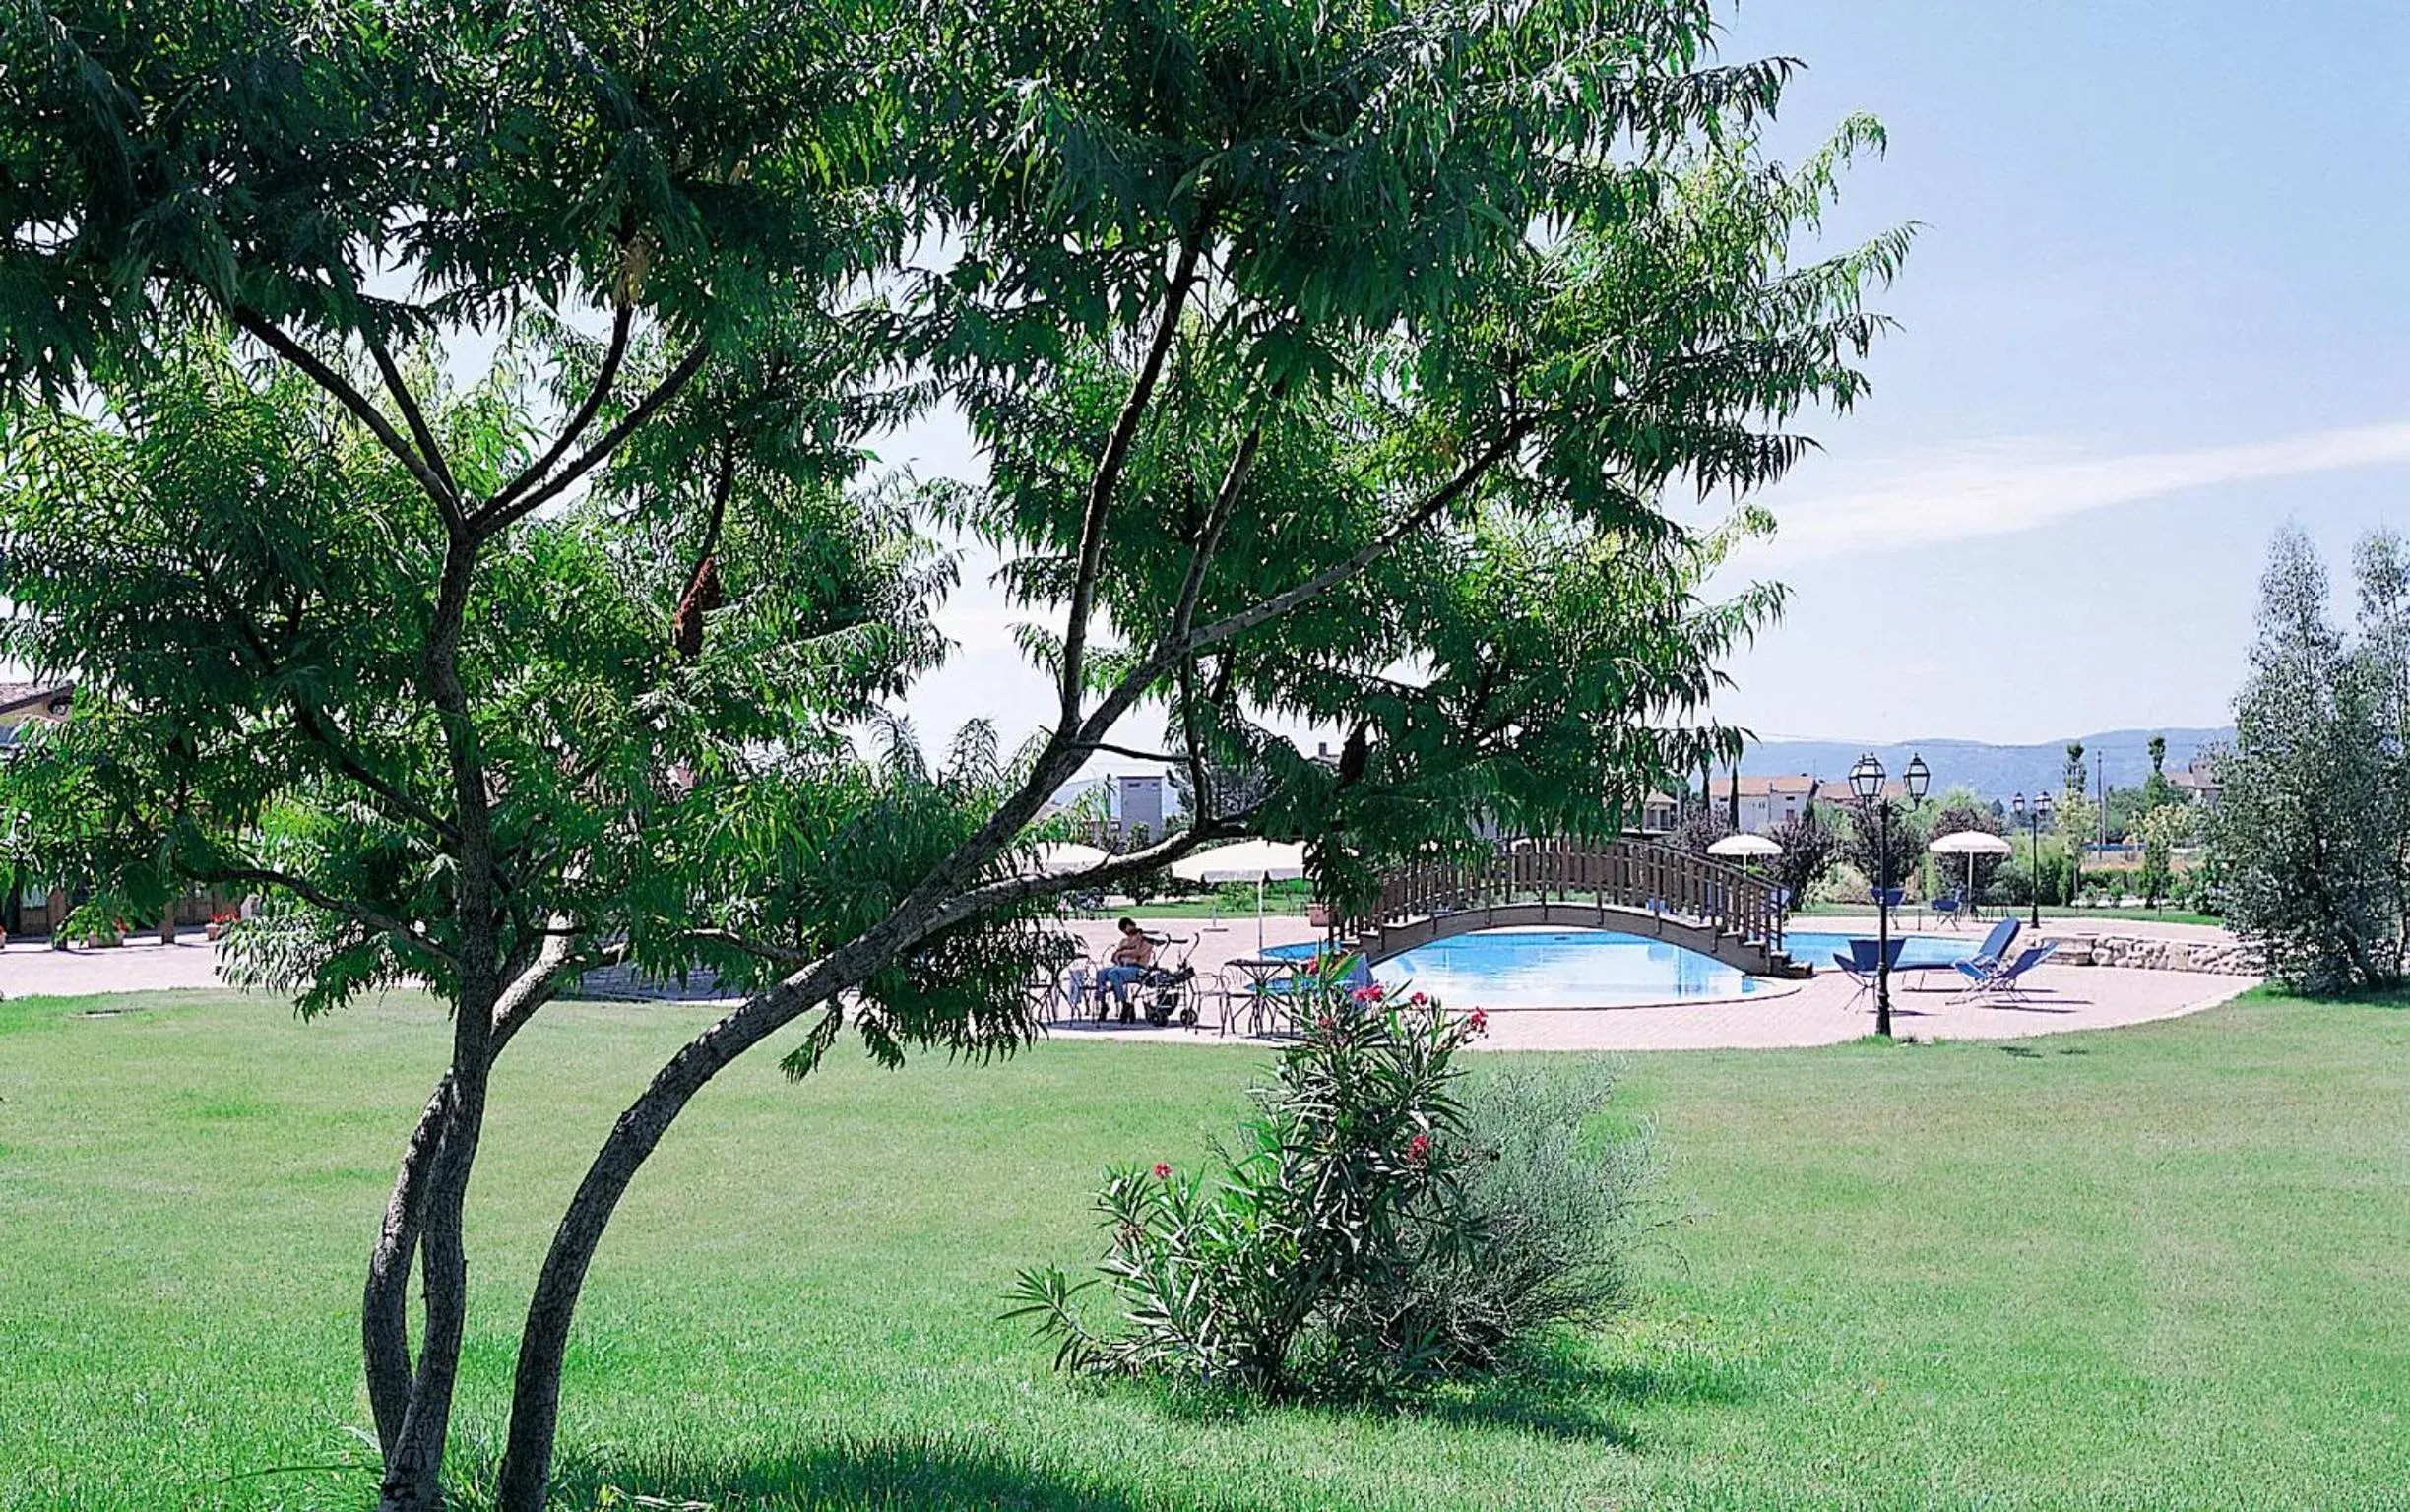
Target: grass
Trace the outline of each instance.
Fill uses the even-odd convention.
[[[595,1506],[601,1485],[724,1508],[2406,1508],[2410,1484],[2410,1014],[2396,1003],[2314,1004],[2258,994],[2188,1020],[2020,1043],[1644,1056],[1631,1061],[1616,1116],[1659,1131],[1672,1224],[1643,1256],[1643,1302],[1617,1326],[1566,1345],[1553,1368],[1412,1411],[1197,1411],[1136,1389],[1067,1385],[997,1312],[1015,1267],[1094,1253],[1086,1199],[1108,1160],[1197,1162],[1262,1061],[1242,1050],[1061,1042],[988,1069],[933,1063],[887,1075],[843,1055],[805,1086],[785,1084],[768,1055],[738,1066],[700,1100],[630,1197],[594,1272],[571,1363],[564,1433],[573,1506]],[[360,1264],[399,1144],[441,1053],[440,1017],[405,999],[302,1027],[281,1005],[223,995],[0,1003],[0,1507],[326,1509],[363,1506],[369,1476],[312,1467],[361,1460],[354,1319]],[[562,1005],[527,1033],[503,1065],[471,1220],[476,1301],[459,1453],[472,1478],[489,1453],[525,1285],[583,1157],[659,1058],[701,1019],[693,1008]]]

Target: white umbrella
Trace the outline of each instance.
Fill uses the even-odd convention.
[[[1270,880],[1294,880],[1305,876],[1304,846],[1257,839],[1202,850],[1172,862],[1171,871],[1183,879],[1207,883],[1255,881],[1257,888],[1258,953],[1263,949],[1264,884]]]
[[[1971,909],[1974,902],[1974,873],[1975,857],[1979,855],[2010,855],[2013,848],[2002,838],[1983,831],[1957,831],[1936,838],[1928,845],[1929,852],[1944,855],[1965,855],[1967,869],[1966,906]]]
[[[1759,858],[1782,854],[1782,848],[1767,838],[1753,834],[1740,833],[1723,838],[1710,845],[1707,853],[1717,857]]]
[[[1042,873],[1051,876],[1066,875],[1090,870],[1110,860],[1110,853],[1098,848],[1078,843],[1048,843],[1038,848],[1037,860]]]

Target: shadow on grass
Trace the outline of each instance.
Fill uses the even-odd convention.
[[[1554,1353],[1531,1354],[1490,1375],[1471,1378],[1416,1397],[1269,1403],[1241,1396],[1087,1382],[1075,1391],[1147,1391],[1160,1411],[1178,1420],[1200,1424],[1269,1423],[1286,1415],[1305,1415],[1330,1419],[1421,1419],[1468,1429],[1504,1429],[1566,1441],[1637,1450],[1640,1439],[1626,1420],[1632,1409],[1651,1404],[1709,1406],[1736,1403],[1746,1394],[1731,1370],[1702,1360],[1672,1364],[1632,1361],[1606,1362]]]
[[[658,1507],[676,1512],[854,1512],[857,1509],[923,1509],[933,1512],[1131,1512],[1162,1504],[1162,1494],[1142,1496],[1084,1467],[1046,1464],[1005,1444],[967,1445],[923,1436],[800,1445],[786,1453],[714,1454],[707,1448],[672,1447],[593,1457],[565,1454],[551,1504],[560,1509]],[[1736,1403],[1746,1394],[1732,1370],[1710,1361],[1605,1361],[1553,1354],[1526,1357],[1507,1370],[1406,1401],[1288,1404],[1094,1380],[1067,1384],[1061,1410],[1075,1416],[1095,1396],[1138,1395],[1178,1423],[1200,1426],[1276,1429],[1285,1418],[1329,1421],[1421,1420],[1635,1450],[1640,1439],[1625,1420],[1633,1409],[1650,1404],[1708,1406]],[[1182,1490],[1178,1505],[1201,1512],[1235,1511],[1243,1503]]]
[[[934,1512],[1136,1512],[1141,1503],[1096,1477],[1046,1468],[1002,1448],[974,1449],[935,1440],[883,1440],[801,1446],[789,1453],[729,1459],[701,1452],[663,1450],[564,1465],[553,1491],[553,1506],[581,1511],[598,1507],[707,1507],[716,1512],[816,1512],[876,1508],[922,1509]]]

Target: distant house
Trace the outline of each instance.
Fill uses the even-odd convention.
[[[0,682],[0,758],[5,758],[23,739],[30,726],[64,720],[72,704],[73,684],[38,682]],[[64,914],[66,895],[23,888],[22,878],[0,867],[0,940],[11,934],[27,932],[47,933],[54,919]]]
[[[0,751],[5,751],[20,742],[28,726],[40,722],[54,723],[63,720],[72,705],[73,684],[34,682],[0,682]]]
[[[1676,827],[1680,820],[1681,800],[1670,794],[1652,791],[1641,800],[1636,824],[1627,824],[1627,829],[1653,835],[1668,833]]]
[[[2219,789],[2212,756],[2206,752],[2199,752],[2192,757],[2185,770],[2172,774],[2169,778],[2170,785],[2190,799],[2199,800],[2215,797]]]
[[[1771,777],[1725,776],[1710,783],[1710,804],[1718,815],[1733,814],[1736,785],[1738,791],[1737,827],[1742,831],[1761,835],[1798,816],[1815,800],[1823,787],[1818,778],[1803,774]]]

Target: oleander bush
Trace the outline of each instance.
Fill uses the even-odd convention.
[[[1467,1078],[1456,1054],[1485,1029],[1485,1014],[1455,1016],[1421,994],[1390,1001],[1377,986],[1344,993],[1332,978],[1313,985],[1301,1040],[1283,1053],[1275,1082],[1252,1093],[1255,1109],[1211,1180],[1160,1163],[1111,1171],[1097,1203],[1110,1237],[1098,1277],[1076,1284],[1052,1266],[1023,1272],[1008,1316],[1032,1318],[1065,1370],[1155,1379],[1274,1398],[1391,1396],[1495,1367],[1539,1328],[1599,1318],[1622,1299],[1635,1198],[1648,1165],[1637,1140],[1585,1145],[1581,1125],[1604,1104],[1612,1080],[1601,1067],[1570,1076],[1509,1071]],[[1101,1326],[1084,1317],[1079,1293],[1103,1283],[1119,1316]]]

